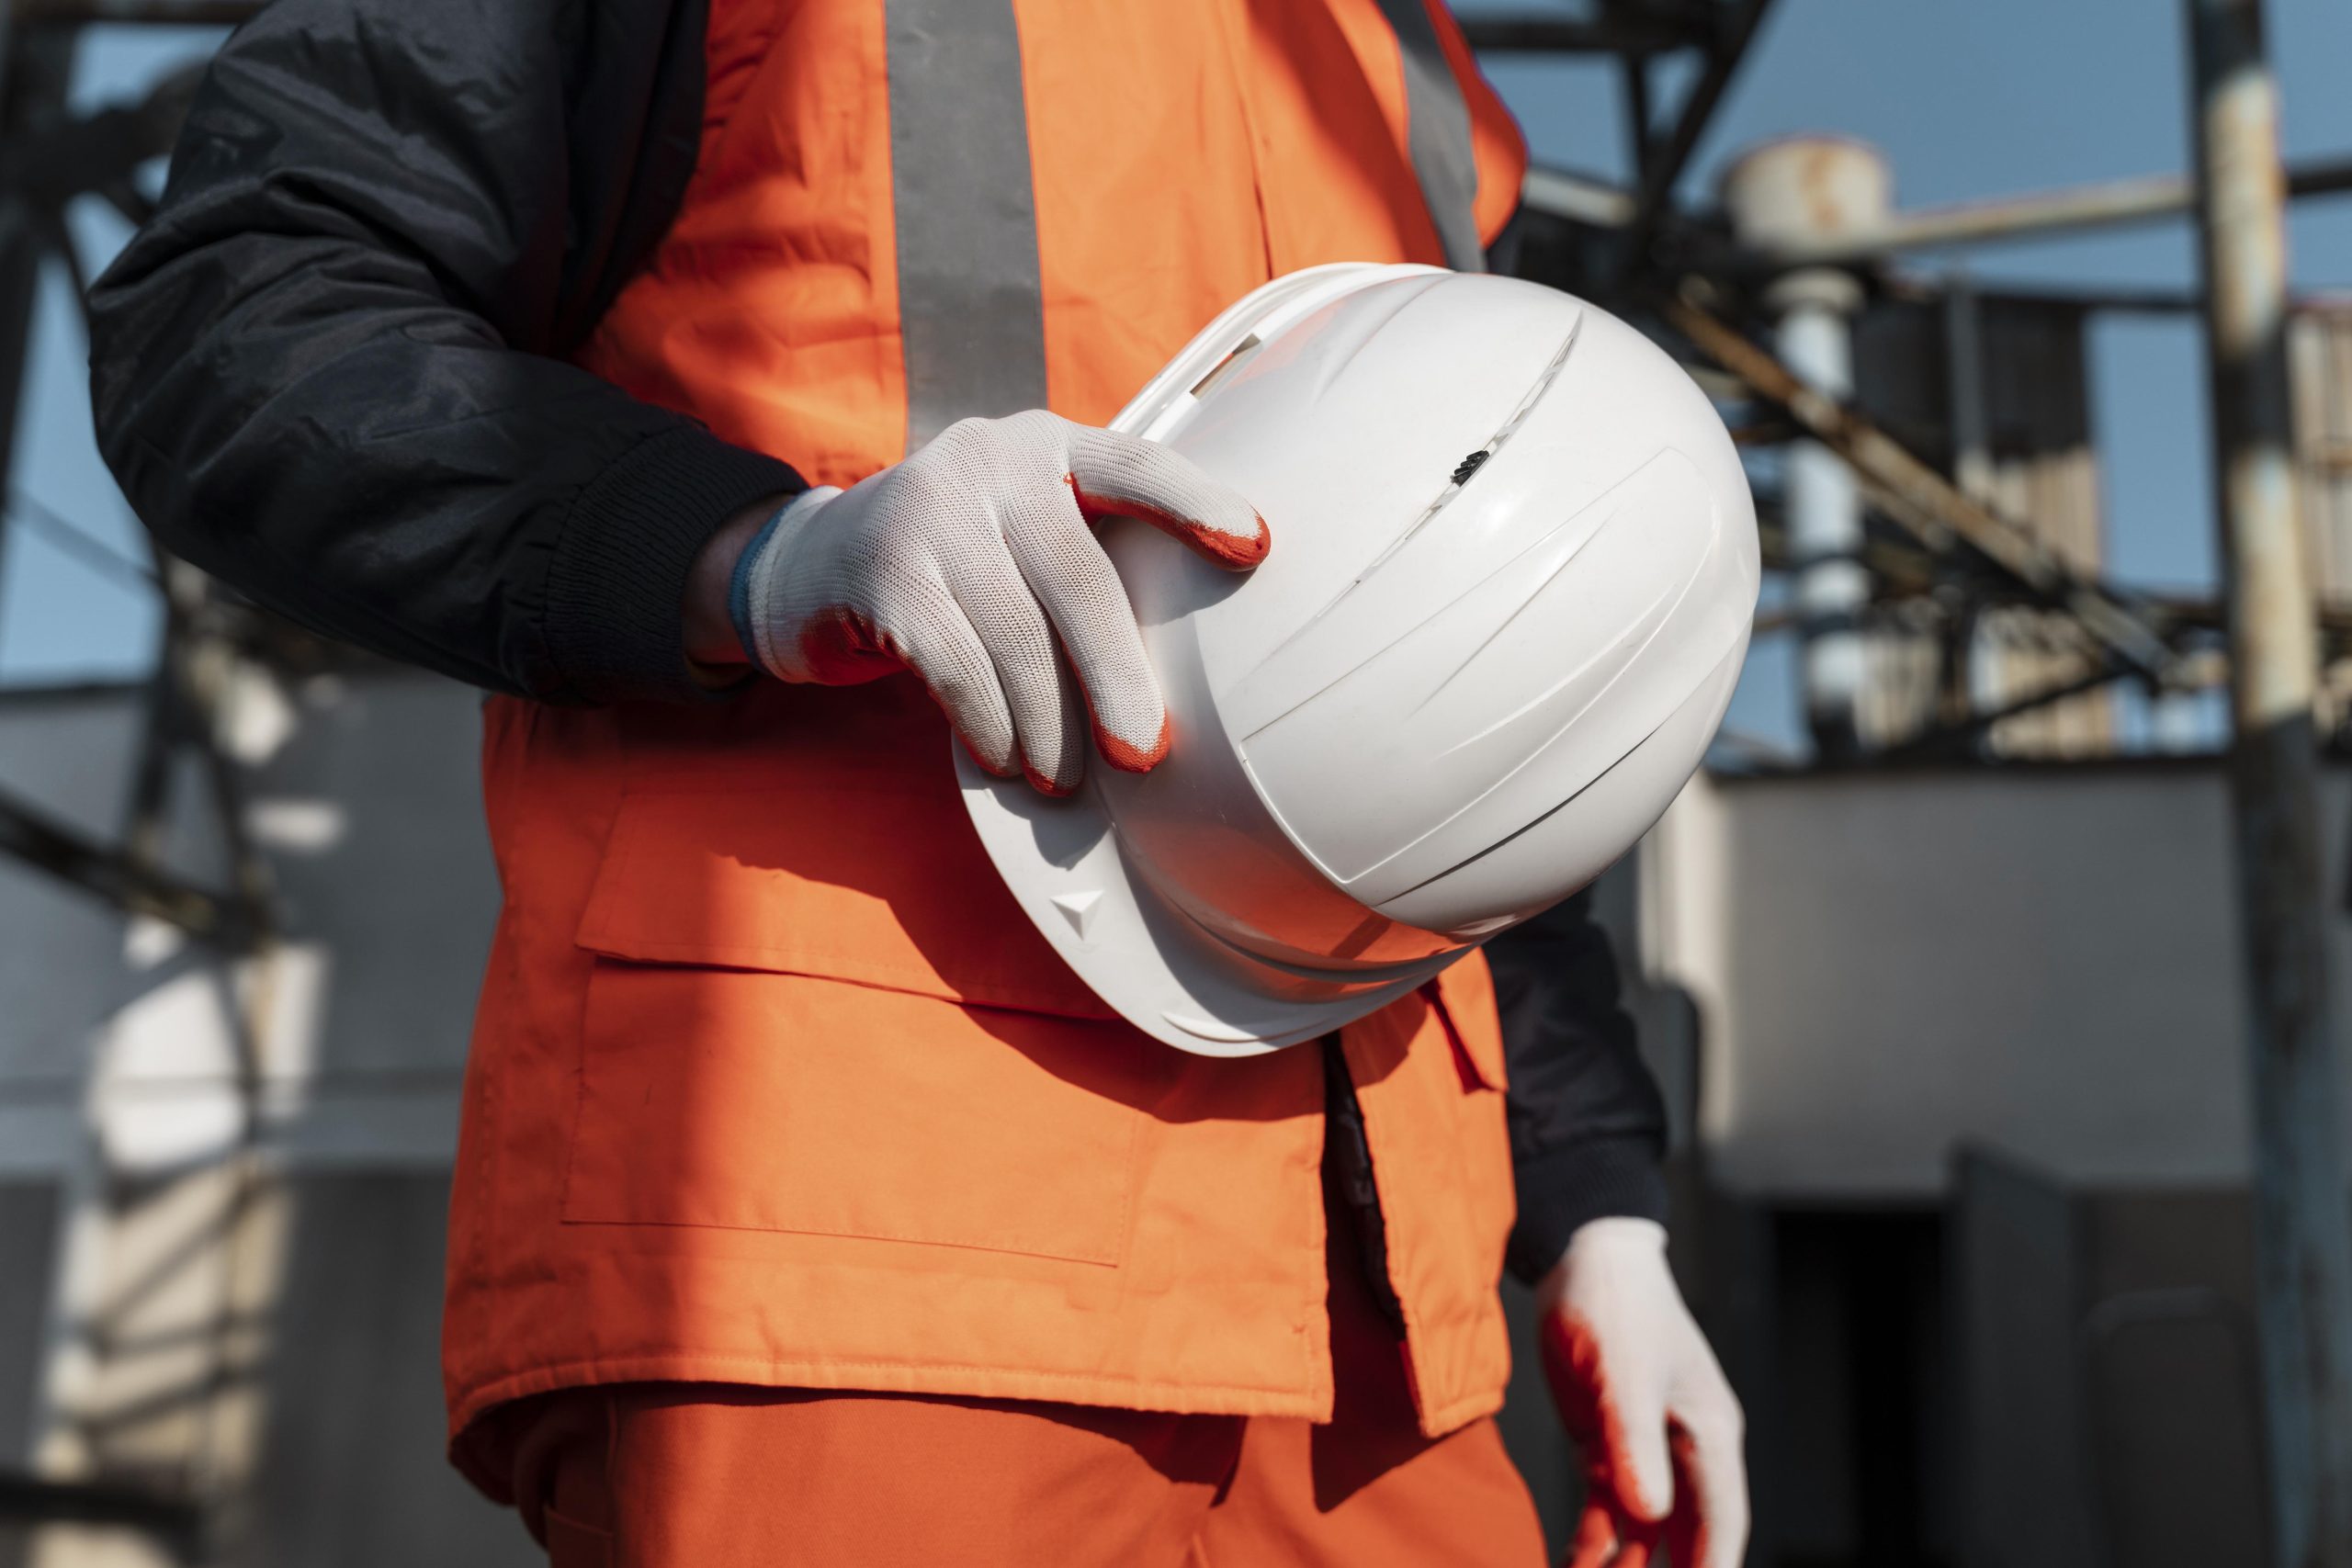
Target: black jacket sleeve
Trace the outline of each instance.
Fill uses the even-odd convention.
[[[135,509],[167,547],[271,608],[321,631],[482,686],[561,702],[694,694],[681,643],[683,588],[693,556],[727,517],[762,496],[806,488],[784,463],[727,445],[691,419],[645,404],[560,357],[575,347],[672,220],[696,155],[703,88],[703,0],[277,0],[231,39],[209,69],[179,140],[161,209],[93,288],[91,363],[99,446]]]
[[[1508,1110],[1519,1211],[1507,1258],[1513,1275],[1532,1283],[1559,1260],[1574,1230],[1590,1219],[1619,1214],[1666,1220],[1667,1194],[1663,1172],[1666,1124],[1663,1098],[1637,1052],[1633,1021],[1621,1005],[1618,972],[1606,932],[1593,918],[1588,891],[1487,942],[1508,1058]]]

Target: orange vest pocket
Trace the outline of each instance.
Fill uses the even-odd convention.
[[[969,825],[943,760],[938,777],[898,786],[873,776],[755,788],[652,789],[625,795],[578,930],[579,945],[601,953],[644,962],[729,967],[824,977],[956,1001],[1108,1021],[1116,1017],[1062,962],[1003,886]]]
[[[962,825],[933,811],[825,810],[820,789],[632,795],[624,803],[577,940],[598,956],[588,989],[562,1216],[567,1223],[715,1226],[983,1249],[1107,1265],[1124,1259],[1148,1114],[1169,1076],[1152,1042],[1103,1011],[1012,905]],[[962,919],[933,921],[923,913],[958,903],[938,875],[978,871]],[[878,832],[893,838],[892,853],[857,841]]]

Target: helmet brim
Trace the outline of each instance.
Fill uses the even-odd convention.
[[[1153,890],[1131,864],[1091,778],[1070,797],[1048,798],[1022,779],[990,776],[958,745],[955,759],[963,799],[986,851],[1023,910],[1078,976],[1114,1010],[1155,1039],[1191,1054],[1221,1057],[1252,1056],[1310,1040],[1356,1020],[1422,985],[1468,950],[1458,949],[1380,970],[1323,973],[1250,954],[1215,935]]]

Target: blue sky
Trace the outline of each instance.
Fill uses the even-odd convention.
[[[2174,0],[1781,0],[1693,163],[1685,190],[1703,196],[1728,156],[1762,138],[1828,130],[1874,141],[1893,159],[1900,204],[1928,204],[2181,168],[2188,155],[2183,7]],[[2125,317],[2095,328],[2093,373],[2112,571],[2126,582],[2171,589],[2210,588],[2213,558],[2199,351],[2193,323]],[[0,682],[46,681],[135,672],[151,656],[155,617],[143,598],[21,528],[12,530],[0,568]],[[47,280],[20,441],[17,488],[127,551],[137,551],[136,527],[91,449],[78,323],[61,276]],[[2336,0],[2268,0],[2289,157],[2352,154],[2352,97],[2340,85],[2352,53],[2352,6]],[[1621,176],[1626,166],[1624,128],[1613,72],[1604,63],[1519,60],[1492,61],[1490,70],[1542,159]],[[1978,278],[2059,284],[2189,285],[2195,275],[2190,231],[2178,223],[1974,252],[1964,259]],[[76,99],[91,105],[127,96],[171,63],[213,46],[209,30],[94,28],[76,76]],[[2292,221],[2290,255],[2299,288],[2352,288],[2352,197],[2304,204]],[[1762,649],[1735,711],[1734,723],[1770,737],[1792,732],[1785,658]],[[119,220],[93,201],[74,216],[85,257],[95,270],[124,236]],[[1962,259],[1924,257],[1923,270]]]

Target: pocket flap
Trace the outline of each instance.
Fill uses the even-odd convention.
[[[1104,1020],[1116,1016],[1061,961],[1005,889],[952,792],[787,785],[773,789],[650,790],[625,796],[575,940],[603,955],[639,962],[748,969],[832,978],[972,1004]]]

